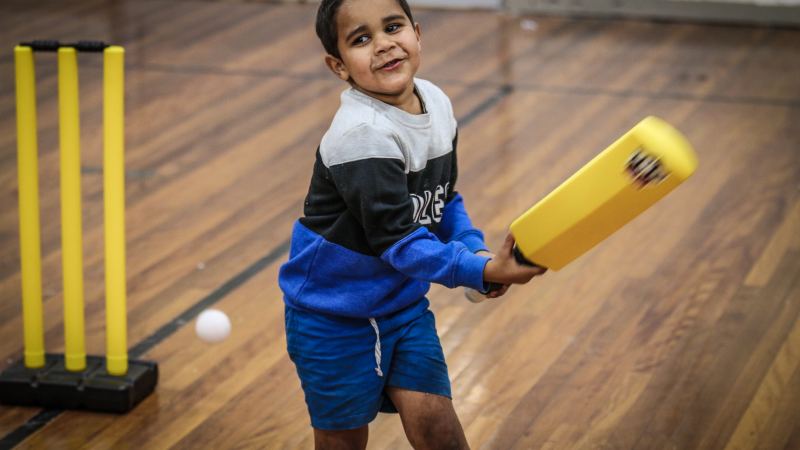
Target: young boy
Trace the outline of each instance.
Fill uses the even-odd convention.
[[[504,294],[510,283],[526,283],[541,270],[518,265],[511,254],[514,239],[509,236],[497,257],[487,253],[482,233],[472,226],[460,195],[455,191],[457,128],[449,98],[432,83],[414,78],[420,63],[420,31],[405,0],[322,0],[317,17],[316,31],[327,53],[324,61],[333,73],[351,86],[341,94],[341,105],[319,147],[302,218],[294,226],[289,261],[281,267],[279,280],[285,299],[287,346],[304,390],[317,448],[366,448],[368,425],[380,411],[399,412],[408,439],[415,448],[469,448],[452,405],[448,372],[426,295],[432,281],[449,287],[464,286],[485,292],[488,281],[503,284],[503,288],[487,294],[491,299]]]

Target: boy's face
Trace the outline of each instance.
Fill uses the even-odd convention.
[[[396,0],[344,0],[337,13],[338,48],[341,56],[340,60],[330,55],[326,56],[326,64],[342,79],[355,84],[356,88],[372,96],[391,104],[395,103],[399,97],[413,92],[413,78],[419,68],[420,60],[420,33],[418,24],[412,24]]]

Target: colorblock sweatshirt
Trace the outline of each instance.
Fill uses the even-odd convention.
[[[438,87],[427,81],[415,78],[416,91],[423,105],[423,114],[415,115],[379,101],[351,88],[342,93],[340,106],[318,149],[303,216],[294,225],[288,261],[280,268],[279,281],[286,304],[290,307],[355,318],[379,317],[399,310],[423,298],[432,282],[450,287],[465,286],[484,291],[483,271],[488,258],[474,253],[486,249],[482,233],[472,225],[462,198],[454,189],[457,178],[457,125],[449,99]]]

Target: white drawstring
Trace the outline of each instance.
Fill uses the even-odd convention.
[[[375,354],[376,366],[375,370],[379,377],[383,377],[383,373],[380,366],[381,362],[381,353],[380,334],[378,326],[376,320],[373,318],[368,319],[374,330],[376,335]]]

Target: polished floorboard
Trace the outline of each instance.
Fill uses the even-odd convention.
[[[473,449],[798,449],[800,441],[800,30],[655,22],[507,16],[489,11],[416,10],[423,32],[422,77],[434,81],[451,96],[460,126],[460,192],[491,247],[500,245],[509,222],[643,117],[657,114],[685,132],[701,159],[697,173],[668,197],[570,266],[515,289],[498,301],[470,304],[460,291],[433,286],[430,298],[452,378],[454,403]],[[326,71],[313,29],[314,5],[266,2],[11,0],[0,5],[0,370],[19,358],[22,350],[12,47],[17,42],[36,38],[105,39],[127,49],[127,221],[128,339],[132,357],[157,360],[162,375],[156,392],[126,416],[0,406],[0,448],[312,448],[312,436],[299,382],[285,351],[283,306],[276,273],[286,254],[291,225],[301,213],[316,147],[336,109],[343,84]],[[81,54],[83,208],[87,343],[90,354],[104,353],[102,189],[100,59]],[[55,58],[37,57],[44,296],[48,352],[63,351]],[[198,310],[213,306],[229,313],[234,331],[226,342],[211,346],[195,338],[192,319]],[[370,449],[409,448],[397,415],[380,415],[370,428]]]

